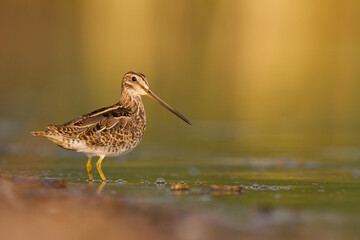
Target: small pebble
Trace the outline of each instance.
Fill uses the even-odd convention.
[[[203,183],[199,181],[197,181],[193,184],[196,185],[201,185]]]
[[[254,190],[258,190],[259,189],[259,185],[256,183],[254,184],[250,187]]]
[[[126,181],[121,179],[117,179],[119,180],[114,181],[120,184],[125,183],[126,183]]]
[[[155,182],[155,184],[166,184],[166,182],[164,178],[158,178]]]

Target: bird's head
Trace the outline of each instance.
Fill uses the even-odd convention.
[[[124,75],[122,85],[122,91],[125,91],[133,95],[146,95],[148,96],[173,113],[186,122],[191,125],[192,123],[184,116],[177,111],[162,100],[151,91],[148,83],[144,75],[140,73],[132,71],[130,71]]]
[[[148,95],[149,85],[144,75],[143,74],[132,71],[131,71],[127,73],[126,73],[123,78],[122,87],[123,91],[125,90],[131,93],[131,94],[140,95]]]

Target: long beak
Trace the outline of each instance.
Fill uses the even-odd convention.
[[[148,96],[157,102],[170,111],[187,123],[190,125],[192,125],[192,124],[187,118],[170,106],[162,100],[157,96],[150,90],[147,90]]]

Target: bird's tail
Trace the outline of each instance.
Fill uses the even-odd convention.
[[[30,133],[33,135],[36,136],[44,136],[48,133],[45,131],[35,131]]]

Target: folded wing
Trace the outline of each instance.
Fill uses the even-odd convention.
[[[132,119],[130,110],[118,105],[114,105],[109,107],[99,109],[84,115],[78,117],[62,125],[51,125],[47,127],[49,131],[53,131],[58,133],[65,137],[74,138],[83,138],[80,136],[87,136],[97,134],[107,129],[110,129],[116,126],[125,127],[128,121]]]

